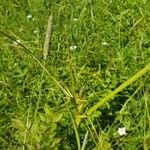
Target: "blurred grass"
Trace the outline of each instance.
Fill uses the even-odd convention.
[[[39,60],[40,62],[44,61],[42,57],[44,40],[48,17],[52,13],[54,17],[53,24],[53,29],[50,48],[50,53],[47,59],[46,65],[46,69],[53,72],[53,75],[65,89],[69,89],[74,97],[70,99],[64,95],[33,58],[23,51],[22,47],[12,41],[3,35],[0,36],[0,102],[0,149],[77,149],[77,145],[71,120],[66,103],[73,115],[77,115],[85,111],[96,103],[100,99],[115,89],[130,77],[150,62],[150,46],[149,33],[150,29],[149,16],[150,14],[149,1],[143,0],[124,1],[122,0],[90,0],[86,1],[72,0],[74,1],[66,0],[62,1],[30,0],[26,1],[22,0],[1,0],[0,5],[0,30],[6,33],[11,33],[15,35],[17,39],[21,40]],[[81,146],[88,129],[89,134],[85,149],[97,149],[100,147],[104,149],[112,148],[113,149],[142,149],[146,150],[150,148],[149,137],[150,130],[149,115],[149,99],[150,83],[149,72],[128,87],[118,95],[110,103],[95,112],[89,120],[83,121],[78,129],[81,142]],[[127,130],[127,135],[123,137],[117,136],[117,128],[121,126],[125,126]],[[50,106],[49,110],[53,115],[49,116],[45,110],[46,105]],[[70,46],[77,46],[76,50],[70,50]],[[124,107],[123,113],[118,112]],[[28,14],[33,16],[27,19]],[[103,141],[102,145],[98,141]],[[58,115],[63,117],[54,117]],[[125,106],[126,100],[128,102]],[[35,111],[37,113],[35,118]]]

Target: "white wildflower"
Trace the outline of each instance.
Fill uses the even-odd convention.
[[[79,19],[75,18],[73,20],[74,22],[78,22],[76,21]]]
[[[117,131],[120,136],[126,135],[126,131],[125,127],[121,127],[123,128],[118,128],[118,131]]]
[[[74,46],[70,46],[69,49],[72,50],[72,51],[77,49],[77,46],[75,44]]]
[[[19,39],[13,42],[15,43],[13,44],[17,45],[18,43],[22,43],[21,42]]]
[[[39,31],[36,30],[32,32],[36,33]]]
[[[107,46],[110,45],[106,42],[103,42],[102,44],[103,46]]]
[[[30,14],[28,15],[27,16],[28,19],[32,18],[32,15]]]

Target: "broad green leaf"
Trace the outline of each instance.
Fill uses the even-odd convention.
[[[62,117],[62,113],[57,113],[57,114],[52,117],[54,118],[52,118],[54,122],[56,122],[60,121]]]
[[[45,114],[39,113],[39,116],[42,122],[43,121],[44,123],[45,119],[46,121]]]
[[[18,119],[13,119],[11,120],[12,122],[13,127],[19,130],[25,130],[26,128],[22,121]]]
[[[46,104],[44,108],[45,114],[51,117],[55,116],[54,115],[54,114],[53,110],[50,108],[51,107]]]

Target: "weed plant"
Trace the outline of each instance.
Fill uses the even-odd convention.
[[[5,150],[78,150],[150,150],[150,108],[150,43],[150,5],[148,0],[45,0],[1,0],[0,3],[0,74],[0,149]],[[51,37],[47,46],[49,50],[43,58],[43,49],[45,40],[48,18],[52,15],[53,17]],[[120,133],[124,128],[124,132]]]

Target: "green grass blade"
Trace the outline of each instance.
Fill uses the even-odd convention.
[[[24,48],[24,50],[28,52],[30,56],[32,56],[36,61],[42,68],[49,76],[59,88],[67,97],[73,97],[72,94],[65,89],[52,75],[45,67],[38,59],[35,55],[34,57],[34,54],[26,47],[27,46],[22,43],[16,41],[16,39],[15,35],[9,35],[8,33],[4,32],[1,30],[0,29],[0,33],[1,33],[5,36],[13,41],[14,41],[23,48]]]
[[[89,131],[87,131],[85,135],[84,140],[82,145],[82,149],[80,150],[85,150],[85,147],[88,140]]]
[[[69,109],[68,107],[68,109],[69,113],[72,121],[75,134],[77,142],[78,150],[81,150],[80,139],[80,137],[78,131],[77,126],[75,122],[75,120],[72,113]]]
[[[147,72],[150,70],[150,63],[147,65],[137,73],[135,75],[130,78],[125,82],[109,94],[105,97],[102,99],[87,111],[87,115],[89,115],[93,113],[95,111],[101,106],[107,102],[112,98],[118,93],[128,86],[130,85],[135,81],[142,76]]]

